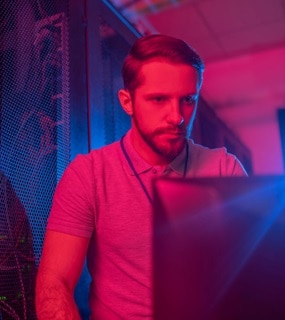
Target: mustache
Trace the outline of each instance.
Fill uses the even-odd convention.
[[[154,134],[163,134],[167,133],[178,134],[186,134],[186,129],[185,127],[177,126],[166,126],[168,127],[157,128],[154,132]]]

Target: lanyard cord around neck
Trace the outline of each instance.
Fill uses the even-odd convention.
[[[134,166],[125,148],[124,141],[125,136],[123,136],[120,140],[120,145],[124,155],[129,165],[135,176],[139,182],[150,203],[152,206],[153,204],[153,200],[150,195],[145,185],[141,179]],[[186,142],[186,155],[184,165],[183,179],[184,178],[186,177],[188,163],[189,151],[189,147],[187,141]]]

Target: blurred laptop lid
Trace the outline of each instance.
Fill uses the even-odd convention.
[[[154,182],[154,295],[154,319],[159,320],[176,319],[206,320],[285,319],[285,218],[284,214],[285,200],[285,176],[269,176],[244,177],[176,179],[161,178]]]

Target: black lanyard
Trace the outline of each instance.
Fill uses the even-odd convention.
[[[124,155],[129,165],[135,176],[139,182],[141,186],[151,205],[153,205],[153,200],[148,191],[145,185],[141,179],[134,166],[125,148],[124,144],[124,140],[125,136],[123,136],[120,140],[120,145]],[[184,168],[183,177],[184,179],[186,177],[188,162],[189,152],[189,148],[187,140],[186,143],[186,156],[184,164]]]

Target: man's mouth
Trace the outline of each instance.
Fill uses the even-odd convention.
[[[164,133],[165,134],[173,135],[178,136],[185,135],[185,131],[183,130],[165,130]]]

